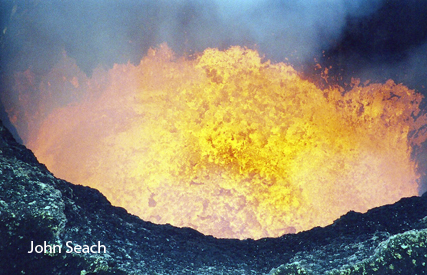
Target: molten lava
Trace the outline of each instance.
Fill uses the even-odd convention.
[[[418,195],[417,163],[411,158],[412,148],[427,139],[419,130],[427,121],[425,116],[419,114],[420,94],[390,80],[384,84],[355,85],[348,93],[339,88],[320,89],[309,81],[301,78],[293,68],[282,63],[263,62],[256,51],[235,47],[225,51],[209,49],[195,59],[176,58],[166,45],[150,52],[138,65],[116,65],[108,71],[96,70],[91,78],[86,77],[67,56],[37,87],[31,86],[31,71],[17,74],[17,88],[21,93],[21,107],[9,111],[15,122],[21,118],[33,126],[24,126],[22,122],[16,124],[27,145],[55,175],[75,183],[97,188],[113,203],[146,220],[194,228],[217,237],[250,238],[274,237],[329,224],[349,210],[364,212],[374,207],[395,202],[403,197]],[[39,104],[24,94],[29,88],[38,90]],[[18,110],[37,109],[30,114]]]

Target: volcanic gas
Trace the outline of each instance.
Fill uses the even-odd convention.
[[[15,89],[20,93],[19,105],[8,111],[25,143],[55,175],[75,183],[97,188],[115,205],[123,207],[144,220],[194,228],[206,234],[228,238],[251,238],[274,237],[329,224],[349,210],[364,212],[374,207],[395,202],[401,198],[418,194],[417,162],[411,157],[415,148],[427,139],[427,135],[419,129],[427,123],[426,116],[420,113],[421,95],[391,80],[381,84],[361,84],[355,81],[347,91],[340,87],[320,88],[310,81],[303,78],[289,65],[264,61],[256,51],[234,46],[227,50],[207,49],[201,54],[188,58],[176,57],[166,45],[148,52],[138,65],[129,64],[116,65],[110,70],[97,69],[88,78],[65,53],[62,60],[48,75],[37,81],[30,69],[15,74]],[[37,90],[37,97],[31,95],[28,90]]]

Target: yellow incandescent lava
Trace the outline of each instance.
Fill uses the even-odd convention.
[[[425,116],[419,115],[420,94],[390,80],[383,84],[355,85],[345,93],[342,88],[319,89],[315,84],[302,78],[292,67],[282,63],[263,62],[256,51],[235,47],[226,50],[208,49],[194,59],[176,58],[165,45],[149,52],[139,65],[116,65],[108,71],[98,70],[88,79],[66,56],[62,62],[70,62],[71,66],[59,66],[36,87],[47,102],[59,97],[51,87],[68,85],[66,93],[76,97],[56,108],[39,107],[37,127],[27,127],[26,143],[55,175],[75,183],[97,188],[115,205],[121,206],[145,220],[195,228],[205,234],[229,238],[251,238],[274,237],[329,224],[350,210],[364,212],[373,207],[395,202],[403,197],[417,195],[418,190],[416,164],[411,158],[412,148],[427,139],[418,130],[427,123]],[[29,72],[17,76],[17,80],[27,77]]]

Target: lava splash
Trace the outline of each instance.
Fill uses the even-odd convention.
[[[20,105],[8,111],[26,144],[55,175],[75,183],[97,188],[115,205],[123,207],[144,220],[194,228],[206,234],[227,238],[250,238],[275,237],[329,224],[349,210],[364,212],[374,207],[395,202],[403,197],[418,195],[417,163],[411,157],[414,148],[426,140],[427,136],[419,130],[427,123],[426,116],[420,114],[419,105],[422,99],[420,94],[390,80],[383,84],[354,84],[349,92],[339,87],[319,89],[314,83],[301,77],[291,66],[281,63],[264,62],[256,51],[234,46],[225,51],[210,48],[194,58],[177,58],[166,45],[147,53],[138,66],[132,64],[116,65],[108,71],[98,69],[88,78],[66,55],[60,63],[35,86],[31,70],[16,74],[16,88],[20,93]],[[28,96],[27,89],[37,89],[37,99]]]

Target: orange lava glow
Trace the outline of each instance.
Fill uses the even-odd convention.
[[[129,212],[152,222],[196,229],[203,233],[226,238],[251,238],[274,237],[329,224],[350,210],[364,212],[374,207],[395,202],[401,198],[418,194],[417,163],[411,158],[412,148],[427,139],[418,131],[427,121],[425,115],[419,115],[420,94],[390,80],[383,84],[355,85],[347,93],[341,87],[320,89],[313,83],[300,77],[292,67],[282,63],[263,62],[256,51],[235,47],[226,50],[208,49],[193,59],[177,58],[166,45],[149,52],[137,66],[131,64],[117,65],[107,71],[98,68],[89,78],[67,56],[34,88],[31,71],[16,74],[16,89],[20,91],[22,108],[16,107],[9,112],[26,144],[55,175],[71,182],[97,188],[115,205],[125,207]],[[25,93],[29,88],[38,90],[37,100]]]

